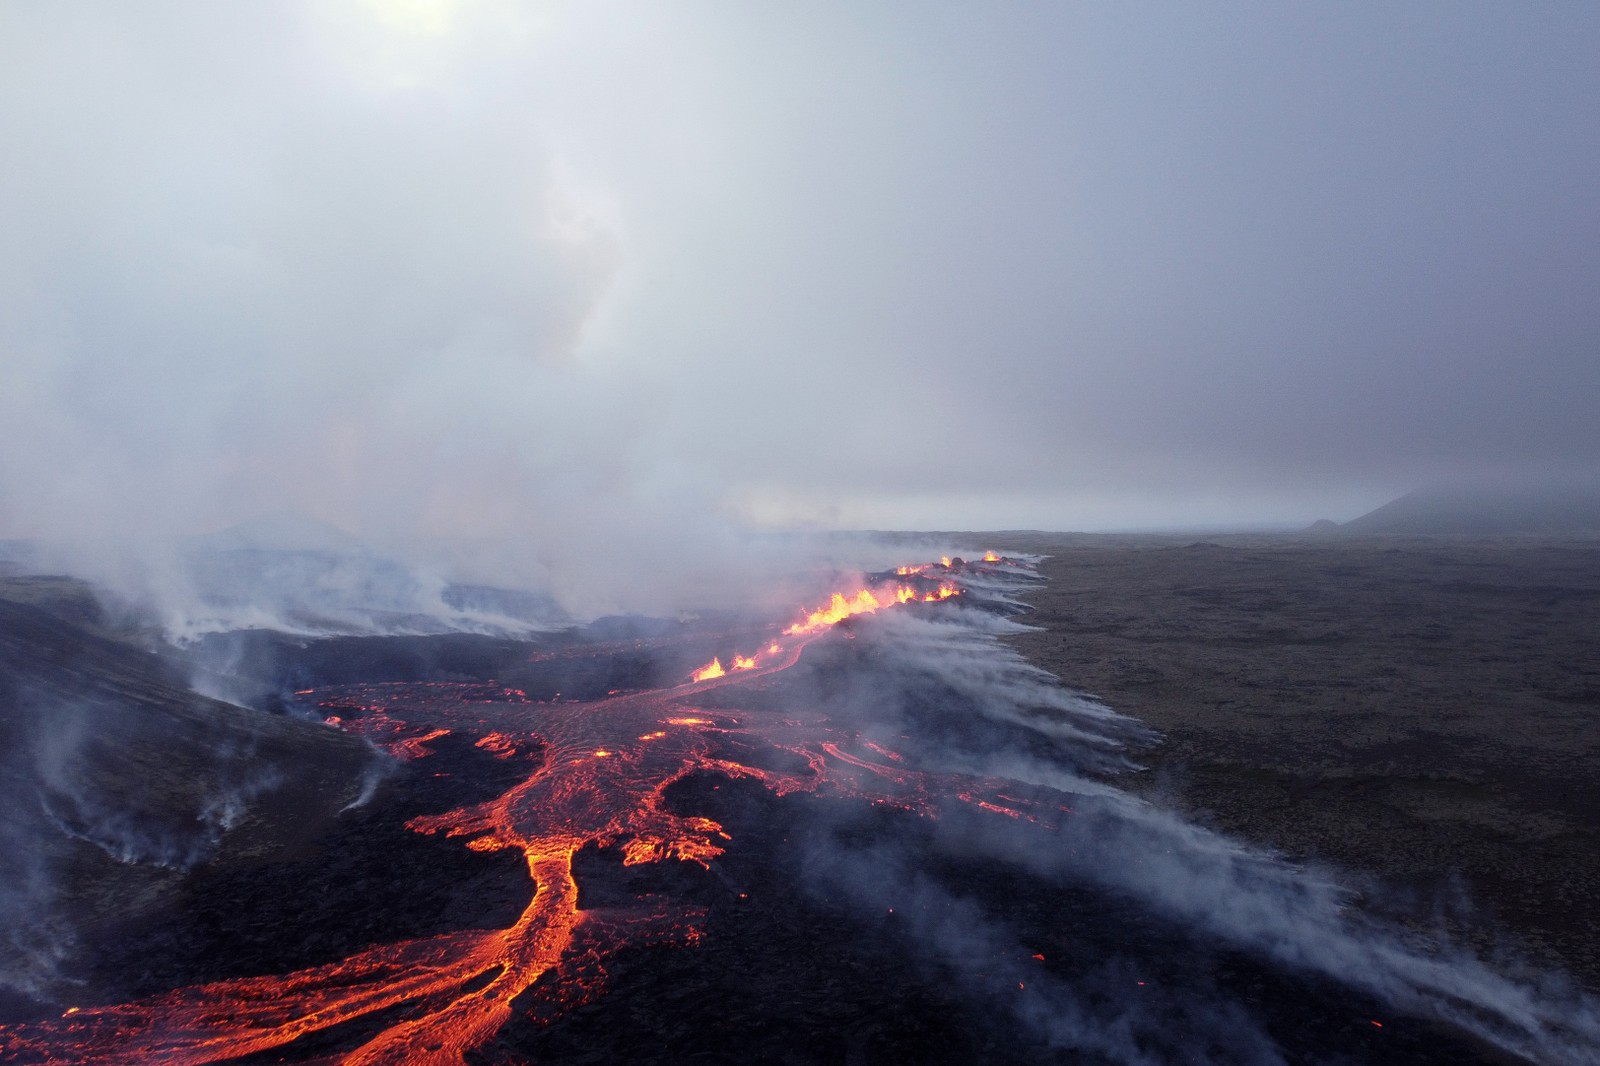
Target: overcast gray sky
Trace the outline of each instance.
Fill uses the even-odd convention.
[[[831,526],[1079,529],[1346,519],[1423,482],[1483,470],[1514,474],[1600,469],[1600,4],[1578,3],[676,3],[8,3],[0,10],[0,535],[199,532],[262,513],[297,510],[373,538],[464,537],[520,541],[547,560],[577,548],[632,551],[638,529],[687,535],[728,521]]]

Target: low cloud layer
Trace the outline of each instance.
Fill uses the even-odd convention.
[[[1600,396],[1596,186],[1600,139],[1590,118],[1600,17],[1578,7],[1463,5],[1397,12],[1391,6],[999,9],[975,23],[967,12],[814,5],[791,11],[355,0],[307,5],[9,6],[0,18],[0,361],[0,536],[162,539],[286,510],[340,526],[385,550],[441,555],[530,581],[584,554],[650,573],[708,545],[731,552],[746,525],[1076,528],[1348,518],[1419,482],[1468,474],[1585,471],[1600,461],[1590,418]]]

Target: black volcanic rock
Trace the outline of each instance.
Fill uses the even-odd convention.
[[[370,946],[472,928],[511,926],[533,894],[526,863],[514,852],[479,853],[447,837],[412,832],[405,824],[413,815],[438,812],[487,799],[509,787],[519,770],[499,761],[464,738],[445,737],[434,742],[430,759],[394,766],[368,803],[342,814],[311,839],[257,858],[222,849],[214,860],[191,869],[170,902],[110,923],[85,951],[75,973],[111,999],[133,999],[192,983],[295,970],[333,962]]]
[[[7,793],[0,819],[0,1015],[16,997],[52,997],[60,993],[77,951],[105,923],[163,905],[179,885],[185,869],[225,855],[240,859],[268,854],[321,832],[360,791],[376,757],[365,743],[306,720],[267,715],[201,696],[190,689],[174,661],[117,639],[74,619],[74,597],[39,599],[37,589],[13,580],[0,589],[0,767]]]
[[[286,697],[291,691],[319,686],[378,681],[492,680],[526,661],[532,645],[526,641],[468,633],[441,634],[434,636],[339,636],[311,639],[269,630],[244,630],[204,635],[190,647],[190,657],[199,664],[227,664],[233,687],[241,691],[234,698],[256,707],[255,693]],[[231,680],[221,676],[217,684]]]
[[[1069,771],[1073,752],[1053,730],[1032,744],[1025,723],[1053,706],[986,701],[983,689],[1030,676],[1013,670],[985,676],[969,644],[920,642],[870,618],[843,623],[778,673],[662,697],[640,692],[588,708],[537,704],[509,683],[374,682],[309,696],[324,710],[415,742],[369,802],[315,837],[255,859],[226,851],[183,875],[181,902],[115,922],[80,974],[99,997],[127,1000],[213,978],[284,974],[371,946],[459,929],[508,927],[531,896],[530,873],[558,872],[566,842],[586,841],[571,861],[580,915],[560,960],[510,1003],[511,1017],[465,1055],[474,1066],[531,1062],[1029,1063],[1226,1062],[1502,1063],[1508,1059],[1424,1007],[1420,1016],[1311,961],[1313,952],[1346,950],[1378,931],[1320,908],[1321,890],[1288,867],[1208,844],[1204,829],[1169,834],[1162,817],[1082,774],[1045,785],[1007,777],[1004,794],[951,765],[1001,766],[986,755]],[[720,628],[644,641],[558,641],[523,649],[517,687],[576,684],[579,692],[680,676],[679,659],[745,637]],[[453,1033],[427,996],[308,1031],[232,1061],[332,1061],[409,1018],[441,1026],[411,1058],[449,1046]],[[495,658],[488,646],[420,637],[401,645],[303,645],[332,668],[357,648],[375,653],[359,669],[467,676]],[[637,811],[695,823],[716,843],[706,862],[633,863],[609,796],[634,796]],[[1264,561],[1227,541],[1159,551],[1171,594],[1215,607],[1223,591],[1192,579],[1197,567],[1242,566],[1251,597],[1281,595],[1249,572]],[[33,1017],[68,1040],[100,1023],[112,1049],[123,1032],[160,1042],[189,1022],[147,1000],[99,1018]],[[530,773],[543,778],[497,807],[496,824],[543,848],[477,851],[478,816],[417,827],[412,819],[501,795]],[[199,990],[202,1025],[245,1025],[262,988],[252,981],[250,996]],[[640,730],[716,719],[677,752],[652,759],[610,737],[652,744],[669,734]],[[1270,942],[1229,927],[1231,913],[1279,912],[1297,921],[1268,924]],[[813,747],[784,744],[798,729],[844,765],[896,785],[825,771]],[[269,1010],[314,1006],[297,977],[269,990]],[[500,971],[498,965],[448,993],[470,1007]],[[1053,624],[1092,638],[1094,621],[1075,608]],[[336,984],[362,993],[379,985],[340,967]],[[1276,658],[1297,651],[1279,632],[1267,634]],[[1096,734],[1138,740],[1143,728],[1131,724]],[[802,787],[782,788],[764,770],[797,777]],[[678,720],[671,708],[689,705],[706,716]],[[1295,932],[1298,916],[1317,923],[1317,935]],[[61,1042],[28,1059],[54,1062]]]

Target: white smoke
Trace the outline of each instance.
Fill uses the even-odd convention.
[[[889,612],[857,633],[900,680],[920,675],[924,697],[1030,731],[1054,749],[1048,757],[1012,745],[922,746],[914,754],[930,770],[1007,780],[1046,810],[1071,808],[1052,828],[979,815],[960,803],[946,806],[932,830],[938,847],[950,853],[1020,867],[1057,884],[1091,886],[1291,972],[1317,974],[1376,997],[1397,1012],[1448,1022],[1515,1054],[1552,1062],[1600,1062],[1600,1005],[1566,978],[1509,962],[1490,963],[1442,934],[1425,934],[1372,913],[1333,871],[1310,869],[1191,822],[1120,789],[1105,774],[1133,768],[1123,746],[1147,742],[1152,735],[1098,702],[1070,691],[998,640],[1024,627],[979,610],[956,608],[931,619]],[[1018,965],[1013,979],[1028,984],[1014,1011],[1050,1042],[1131,1064],[1171,1060],[1149,1052],[1175,1011],[1184,1010],[1204,1046],[1182,1048],[1186,1061],[1276,1063],[1283,1060],[1269,1038],[1231,1003],[1173,989],[1160,1008],[1128,1003],[1108,1013],[1094,992],[1103,975],[1082,975],[1070,983]],[[809,854],[809,872],[875,906],[896,899],[932,959],[957,972],[962,958],[980,958],[990,975],[1009,958],[1027,958],[1003,916],[986,912],[920,869],[907,852],[884,846],[872,850],[832,837]],[[900,730],[897,705],[881,696],[855,705],[867,734],[876,718],[885,734]],[[1029,577],[989,572],[982,580],[995,591],[1023,595]]]

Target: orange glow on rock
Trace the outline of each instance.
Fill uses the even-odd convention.
[[[475,742],[474,746],[491,752],[496,758],[505,759],[513,758],[518,752],[517,740],[501,732],[489,732]]]
[[[599,995],[605,954],[629,943],[695,944],[706,912],[686,903],[660,902],[580,911],[573,859],[584,847],[618,848],[625,866],[687,861],[710,869],[730,837],[713,819],[673,813],[664,796],[692,773],[756,782],[776,796],[826,791],[926,818],[938,818],[942,804],[961,802],[1004,819],[1033,818],[1031,802],[999,795],[1000,781],[921,770],[817,710],[787,706],[778,714],[729,700],[710,713],[695,705],[698,682],[729,676],[717,695],[763,685],[772,672],[794,664],[809,643],[846,618],[920,600],[955,597],[959,587],[920,579],[837,593],[769,644],[770,659],[735,655],[730,676],[718,657],[678,685],[531,705],[520,691],[470,683],[432,682],[355,685],[301,692],[326,711],[342,710],[345,728],[403,759],[447,759],[450,746],[430,743],[454,733],[526,772],[499,797],[409,820],[407,830],[451,839],[473,852],[509,852],[524,857],[533,887],[522,913],[507,928],[463,930],[363,948],[344,958],[282,974],[233,978],[178,988],[132,1003],[68,1009],[66,1019],[0,1026],[0,1045],[26,1062],[205,1062],[274,1055],[307,1035],[332,1032],[341,1049],[318,1061],[466,1064],[530,1001],[560,1011]],[[730,732],[744,745],[787,754],[782,760],[739,760],[717,745]]]
[[[713,658],[712,662],[694,671],[691,675],[692,682],[700,682],[724,676],[726,672],[719,658]]]
[[[438,728],[419,736],[402,738],[393,741],[386,745],[390,753],[403,760],[408,760],[422,758],[430,753],[429,742],[450,734],[451,730],[446,728]]]
[[[880,609],[884,604],[868,589],[862,588],[848,598],[842,593],[834,593],[828,604],[809,613],[803,621],[790,626],[783,631],[787,635],[797,635],[814,632],[831,626],[851,615],[869,613]]]
[[[916,601],[934,602],[958,595],[961,589],[947,582],[931,592],[924,593],[912,585],[899,583],[886,583],[873,588],[862,588],[849,595],[835,592],[826,605],[809,612],[803,620],[790,626],[783,631],[788,636],[805,635],[822,631],[854,615],[867,614],[889,607]],[[905,573],[908,568],[901,567],[898,573]]]

